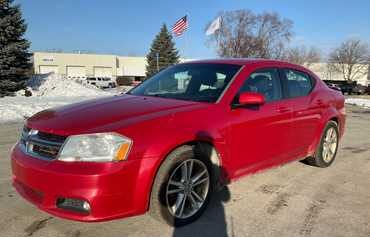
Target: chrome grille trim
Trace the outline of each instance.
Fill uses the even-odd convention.
[[[39,159],[51,161],[56,159],[61,147],[66,139],[66,137],[47,133],[41,132],[25,127],[24,126],[21,136],[19,144],[20,149],[25,153],[31,156]]]
[[[41,139],[35,136],[30,136],[28,140],[28,141],[33,143],[36,144],[47,146],[57,147],[61,147],[63,144],[64,143],[50,141],[44,140]]]

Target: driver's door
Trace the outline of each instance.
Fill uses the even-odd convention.
[[[282,84],[280,79],[278,70],[273,67],[268,69],[263,69],[253,72],[245,81],[239,91],[239,93],[248,91],[262,93],[265,97],[266,103],[259,106],[254,106],[238,107],[230,111],[230,120],[229,141],[232,163],[233,163],[234,177],[238,176],[277,164],[282,163],[287,160],[291,156],[290,152],[293,145],[291,140],[291,127],[292,111],[290,102],[283,100]]]

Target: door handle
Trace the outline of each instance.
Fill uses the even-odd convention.
[[[289,107],[281,106],[283,107],[279,107],[277,110],[279,113],[283,113],[290,112],[293,110]]]

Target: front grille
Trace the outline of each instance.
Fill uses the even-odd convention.
[[[38,137],[41,139],[50,141],[55,142],[63,143],[65,141],[66,137],[64,136],[57,135],[48,133],[40,132],[39,130],[38,135]]]
[[[64,142],[66,138],[65,136],[62,136],[43,132],[31,129],[27,127],[24,127],[22,133],[20,141],[20,145],[23,151],[28,154],[34,157],[43,159],[48,160],[52,160],[56,159],[60,149]]]

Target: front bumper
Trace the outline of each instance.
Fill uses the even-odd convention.
[[[13,185],[20,194],[26,199],[41,209],[53,215],[69,219],[81,221],[100,221],[135,215],[143,213],[147,210],[148,204],[148,193],[150,193],[151,181],[153,175],[152,170],[154,159],[136,159],[119,162],[93,163],[94,162],[77,162],[45,161],[27,155],[21,151],[17,145],[13,150],[11,158],[13,177]],[[90,204],[91,209],[89,213],[85,213],[57,208],[57,202],[58,198],[73,198],[85,200]]]

